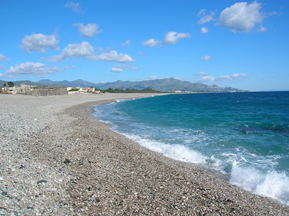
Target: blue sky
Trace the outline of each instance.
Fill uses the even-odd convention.
[[[9,81],[24,80],[37,81],[41,79],[48,79],[56,81],[81,79],[97,83],[121,80],[138,81],[173,77],[184,81],[199,82],[210,85],[229,86],[252,91],[267,90],[289,90],[289,61],[288,57],[289,43],[289,0],[269,0],[244,2],[227,0],[179,1],[142,0],[136,1],[63,1],[57,0],[30,1],[2,0],[0,4],[1,23],[0,58],[0,79]]]

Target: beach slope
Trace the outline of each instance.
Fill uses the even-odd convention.
[[[108,125],[95,120],[90,114],[92,106],[108,103],[120,99],[130,99],[150,96],[153,94],[101,94],[97,95],[80,95],[37,97],[18,95],[0,95],[0,156],[0,215],[128,215],[201,215],[205,214],[214,215],[289,215],[288,206],[281,205],[272,200],[252,194],[228,183],[209,171],[184,163],[170,159],[142,147],[124,136],[111,131]]]

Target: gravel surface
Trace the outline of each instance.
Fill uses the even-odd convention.
[[[122,98],[134,98],[148,96],[153,94],[115,94],[81,95],[38,97],[19,95],[0,95],[0,215],[206,215],[289,215],[289,208],[269,199],[252,194],[228,183],[212,172],[184,163],[170,159],[142,147],[124,136],[111,131],[108,125],[95,120],[90,114],[92,105],[102,104]]]

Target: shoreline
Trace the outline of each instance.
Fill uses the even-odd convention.
[[[165,157],[160,154],[147,149],[122,135],[111,130],[107,124],[95,120],[91,114],[92,106],[104,104],[120,99],[128,99],[150,96],[154,94],[139,94],[116,94],[64,96],[38,97],[8,95],[0,98],[5,104],[0,107],[1,147],[0,198],[0,214],[17,212],[18,215],[77,215],[111,215],[134,214],[138,215],[159,214],[172,215],[176,214],[191,215],[203,214],[228,215],[257,215],[261,214],[272,215],[289,215],[289,208],[280,204],[273,200],[252,194],[215,177],[212,173],[201,168]]]

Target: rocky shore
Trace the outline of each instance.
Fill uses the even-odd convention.
[[[152,94],[102,94],[98,95],[80,95],[37,97],[20,95],[0,95],[0,215],[206,215],[289,215],[289,208],[269,199],[252,194],[228,183],[209,171],[184,163],[170,159],[142,147],[124,136],[111,131],[108,125],[95,120],[90,114],[92,105],[107,103],[119,99],[144,97]]]

